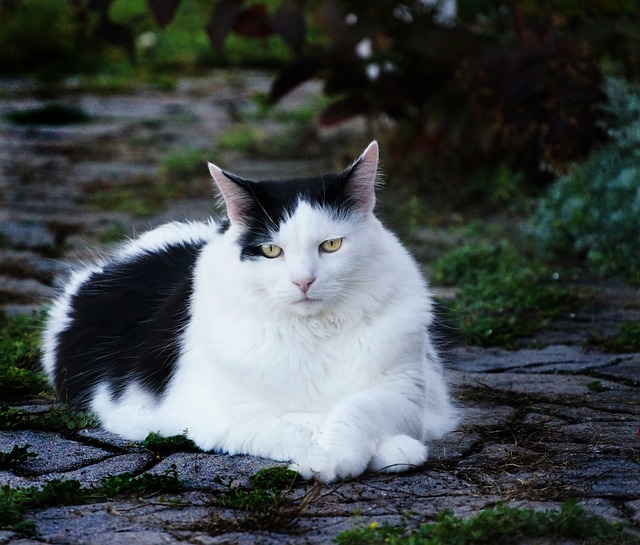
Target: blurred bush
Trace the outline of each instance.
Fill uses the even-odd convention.
[[[636,86],[617,79],[608,79],[605,87],[609,102],[603,109],[608,118],[609,141],[595,148],[586,162],[574,166],[568,174],[558,180],[541,200],[529,230],[542,249],[559,257],[571,256],[587,263],[592,269],[601,274],[616,274],[640,283],[640,92]]]
[[[411,157],[443,157],[463,173],[498,164],[521,176],[523,182],[545,184],[565,172],[571,163],[584,159],[604,135],[601,129],[602,73],[618,73],[632,79],[640,74],[640,3],[629,0],[593,0],[587,3],[574,0],[410,0],[403,2],[396,0],[178,0],[4,0],[0,5],[0,61],[5,69],[24,71],[37,66],[68,73],[86,63],[86,57],[106,44],[117,47],[151,73],[244,62],[279,65],[269,96],[274,103],[303,82],[320,77],[331,103],[318,114],[320,124],[330,125],[361,114],[379,121],[389,136],[389,169]]]
[[[17,0],[0,3],[0,64],[4,73],[27,72],[34,68],[38,69],[45,68],[49,71],[60,69],[60,62],[75,58],[74,64],[82,64],[73,49],[79,39],[78,28],[74,23],[73,8],[67,0]]]

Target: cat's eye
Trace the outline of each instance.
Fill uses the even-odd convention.
[[[342,238],[336,238],[334,239],[330,239],[325,241],[321,243],[320,248],[325,252],[331,253],[337,251],[341,247],[342,243]]]
[[[260,246],[260,248],[264,256],[268,258],[275,258],[282,254],[282,248],[276,245],[270,244],[264,244]]]

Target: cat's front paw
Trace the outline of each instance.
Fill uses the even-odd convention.
[[[377,449],[369,464],[369,469],[376,471],[389,472],[389,473],[406,471],[413,467],[419,467],[426,461],[428,452],[427,447],[420,441],[407,435],[400,434],[390,437],[379,444]]]
[[[366,471],[370,457],[361,452],[354,450],[342,450],[339,452],[317,451],[305,459],[292,464],[290,468],[298,473],[308,480],[314,479],[324,483],[331,483],[336,481],[359,476]]]

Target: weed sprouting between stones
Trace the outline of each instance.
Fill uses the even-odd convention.
[[[486,346],[502,345],[509,346],[515,339],[528,336],[547,324],[551,319],[577,301],[559,283],[559,274],[545,266],[528,258],[507,241],[503,241],[498,244],[480,243],[468,243],[437,259],[432,266],[432,281],[437,284],[454,285],[460,288],[459,292],[448,311],[467,344]]]
[[[31,458],[37,457],[37,454],[28,450],[32,445],[26,444],[21,447],[15,444],[10,452],[0,452],[0,470],[12,469],[25,463]]]
[[[145,494],[176,493],[182,491],[184,487],[183,481],[179,479],[176,468],[174,467],[162,474],[151,474],[147,473],[136,476],[128,472],[121,474],[107,477],[102,480],[98,492],[108,497],[126,495]]]
[[[185,486],[178,477],[176,469],[174,468],[162,474],[144,474],[136,476],[129,473],[125,473],[104,478],[98,487],[90,488],[83,488],[78,480],[53,480],[48,482],[41,487],[13,488],[7,485],[0,488],[0,529],[7,529],[29,534],[34,534],[35,530],[33,523],[24,519],[25,512],[32,509],[69,505],[76,505],[90,502],[103,501],[119,496],[151,495],[156,494],[181,492]]]
[[[27,534],[34,534],[34,526],[32,522],[24,519],[25,512],[30,509],[45,507],[50,507],[80,503],[83,496],[80,482],[76,480],[63,481],[59,480],[51,480],[40,489],[36,487],[22,488],[13,488],[7,485],[0,488],[0,528],[17,531]]]
[[[412,529],[406,526],[381,526],[374,522],[366,528],[344,531],[336,537],[335,542],[339,545],[462,545],[513,543],[525,539],[577,539],[589,544],[628,545],[640,543],[640,538],[627,532],[622,524],[607,522],[596,516],[587,513],[572,500],[564,503],[559,510],[537,511],[531,509],[515,508],[500,504],[494,508],[481,511],[469,519],[456,518],[450,511],[444,511],[433,521]]]
[[[203,452],[195,444],[192,440],[188,439],[185,435],[178,435],[166,437],[152,431],[142,442],[142,446],[154,453],[158,455],[164,455],[179,452]]]
[[[295,483],[299,482],[301,478],[296,472],[285,467],[264,468],[252,476],[253,489],[247,490],[233,489],[226,493],[218,499],[218,503],[222,506],[246,511],[259,512],[268,512],[278,509],[289,502],[287,495]]]
[[[593,336],[588,339],[587,346],[600,348],[610,353],[628,353],[640,351],[640,323],[636,322],[627,322],[619,324],[617,331],[613,335],[608,337],[604,336]]]
[[[285,467],[264,468],[251,477],[253,488],[249,490],[234,489],[227,492],[217,499],[216,505],[244,512],[244,516],[234,524],[245,530],[282,530],[292,526],[304,510],[314,495],[314,491],[306,495],[300,501],[296,502],[291,498],[291,493],[295,485],[302,481],[299,474]],[[219,526],[220,521],[212,520],[211,527]]]
[[[97,420],[92,413],[84,411],[76,411],[66,406],[54,407],[49,411],[35,414],[19,409],[12,408],[3,403],[0,407],[0,430],[19,430],[24,429],[59,432],[66,434],[76,432],[82,429],[96,427],[98,424]]]

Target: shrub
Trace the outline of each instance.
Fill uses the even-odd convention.
[[[640,185],[640,92],[630,84],[611,78],[604,86],[610,102],[605,109],[609,117],[608,125],[609,141],[595,149],[584,164],[577,165],[565,176],[558,180],[541,200],[529,227],[529,231],[542,250],[556,256],[570,256],[584,262],[597,273],[618,275],[636,282],[640,281]]]

